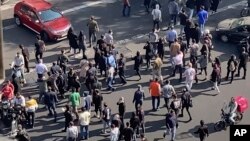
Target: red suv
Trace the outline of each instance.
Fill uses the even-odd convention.
[[[60,12],[54,9],[53,8],[52,4],[46,1],[42,0],[23,0],[15,5],[14,9],[14,13],[15,23],[19,26],[23,25],[27,27],[36,33],[41,35],[41,38],[45,41],[53,40],[56,41],[64,39],[67,35],[68,30],[71,26],[70,21]]]

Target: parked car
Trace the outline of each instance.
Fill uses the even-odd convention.
[[[239,18],[233,18],[224,20],[219,23],[216,29],[217,37],[223,42],[229,42],[238,43],[244,39],[245,38],[249,36],[250,36],[250,17],[243,17]]]
[[[19,26],[23,25],[24,26],[30,29],[36,33],[41,35],[41,38],[45,41],[51,41],[49,40],[57,41],[66,38],[68,30],[71,26],[69,19],[65,17],[62,13],[57,10],[53,8],[52,4],[46,1],[42,0],[24,0],[17,3],[14,8],[14,15],[15,23]]]

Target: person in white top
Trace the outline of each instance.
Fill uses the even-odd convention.
[[[159,28],[159,24],[162,20],[162,14],[160,9],[158,8],[160,7],[159,4],[156,4],[155,9],[152,10],[153,20],[153,26],[154,30],[156,25],[157,27],[156,28],[159,32],[160,26]]]
[[[186,87],[189,92],[190,92],[192,87],[193,81],[195,77],[196,72],[194,68],[192,68],[192,63],[189,62],[187,65],[188,68],[186,69],[184,73],[184,77],[186,77],[186,81],[185,84],[186,82]]]
[[[20,54],[20,52],[17,52],[15,57],[12,63],[11,65],[10,63],[11,68],[18,69],[22,70],[21,71],[21,77],[24,78],[24,59],[23,55]]]
[[[108,33],[106,33],[104,38],[106,43],[108,46],[112,46],[113,44],[113,34],[112,30],[109,30]]]
[[[42,59],[39,59],[38,64],[36,64],[36,72],[38,76],[39,79],[42,79],[48,71],[48,70],[45,64],[44,65]]]
[[[119,128],[117,126],[116,128],[114,124],[112,124],[111,127],[110,137],[110,141],[118,141],[119,132]]]
[[[80,131],[81,139],[83,139],[87,140],[89,137],[89,125],[91,117],[90,112],[85,109],[85,107],[80,108],[82,109],[82,113],[79,114]]]
[[[111,90],[114,91],[114,89],[112,85],[115,71],[114,67],[109,64],[108,75],[108,77],[107,82],[108,86],[107,90]]]
[[[70,121],[69,126],[67,129],[67,133],[66,137],[67,141],[76,141],[78,137],[78,130],[77,125],[76,127],[72,121],[71,123]]]
[[[180,74],[179,82],[180,81],[181,83],[182,79],[182,74],[183,60],[183,53],[181,51],[177,51],[177,54],[174,58],[173,56],[173,61],[175,68],[174,66],[173,75],[171,76],[175,76],[175,75],[177,68]]]
[[[15,106],[19,105],[23,107],[25,107],[25,100],[24,96],[23,96],[19,93],[17,93],[16,97],[14,99],[14,104]]]
[[[198,45],[194,39],[192,41],[192,45],[190,45],[190,57],[194,56],[196,59],[197,61],[199,47],[199,43]]]

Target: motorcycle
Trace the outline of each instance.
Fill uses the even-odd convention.
[[[242,17],[244,17],[249,16],[250,12],[250,8],[248,6],[248,2],[247,5],[241,10],[240,15]]]
[[[221,119],[217,122],[215,123],[214,128],[215,131],[219,131],[223,129],[225,129],[232,124],[230,120],[229,121],[230,114],[226,114],[222,108],[221,111]],[[235,118],[234,116],[235,124],[238,124],[243,118],[243,114],[238,111],[237,110],[236,114]]]
[[[8,100],[3,100],[1,103],[1,118],[2,120],[6,118],[7,118],[8,114],[8,111],[10,107],[10,104]]]
[[[14,135],[16,133],[18,124],[22,124],[22,126],[24,122],[23,121],[23,110],[21,106],[19,105],[17,106],[13,108],[12,107],[11,113],[12,117],[11,126],[11,135]]]

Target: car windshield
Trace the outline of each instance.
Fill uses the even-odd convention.
[[[233,21],[230,27],[231,29],[234,28],[235,28],[244,24],[244,19],[242,18],[238,19],[237,19]]]
[[[51,21],[58,18],[62,17],[62,15],[58,12],[52,9],[47,9],[49,10],[46,10],[38,12],[38,14],[42,22],[46,22]]]

